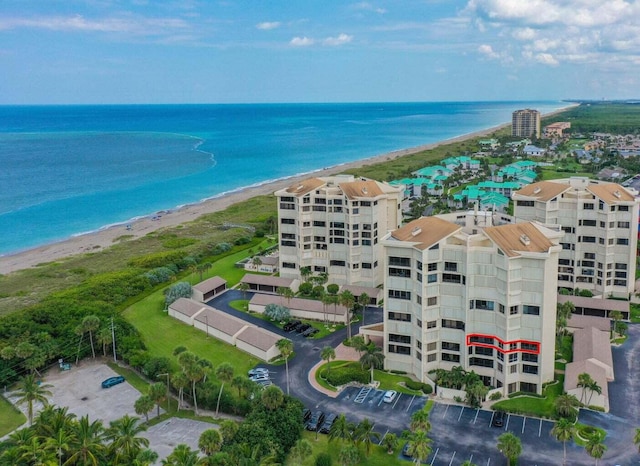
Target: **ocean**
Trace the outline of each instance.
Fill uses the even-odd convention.
[[[393,151],[435,142],[509,122],[513,111],[522,108],[534,108],[546,113],[567,105],[558,101],[538,102],[374,103],[306,104],[31,106],[0,106],[0,255],[6,255],[166,210],[212,198],[241,188]]]

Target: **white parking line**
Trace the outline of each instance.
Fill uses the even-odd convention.
[[[447,413],[448,409],[450,405],[448,404],[447,404],[445,409],[445,413],[444,411],[442,418],[444,419]]]
[[[394,404],[393,403],[392,409],[395,409],[395,407],[400,399],[402,395],[402,393],[399,393]]]
[[[416,397],[416,395],[413,395],[413,396],[408,406],[405,411],[408,412],[409,409],[411,408],[412,404]]]
[[[382,403],[384,399],[384,395],[383,395],[380,400],[377,406],[379,407]]]
[[[489,422],[489,427],[491,427],[493,420],[493,419],[495,415],[495,411],[493,412],[492,413],[491,418]]]
[[[436,458],[439,451],[439,447],[438,447],[435,452],[431,462],[430,465],[431,466],[432,466]]]
[[[449,466],[451,466],[455,457],[456,453],[456,451],[454,451],[451,459],[449,463]]]
[[[503,430],[507,431],[510,419],[510,414],[508,414],[507,419],[507,421],[505,425],[505,429]]]
[[[539,437],[541,437],[542,421],[542,419],[538,420],[540,421],[539,432]]]
[[[473,423],[475,424],[477,420],[478,415],[480,410],[481,409],[477,408],[476,415],[475,415]]]
[[[490,462],[491,458],[488,458],[487,462],[487,466],[491,465],[490,464]]]
[[[380,438],[379,446],[382,445],[383,442],[385,437],[389,431],[389,429],[387,429],[384,435],[383,434]]]
[[[521,433],[524,434],[525,427],[526,423],[526,417],[523,417],[523,424]]]
[[[460,413],[458,418],[458,422],[459,422],[464,411],[464,406],[463,406]]]

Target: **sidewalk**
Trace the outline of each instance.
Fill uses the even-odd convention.
[[[330,397],[335,398],[339,395],[339,391],[332,391],[318,384],[316,380],[316,373],[319,367],[323,365],[327,361],[321,360],[311,368],[308,374],[308,380],[310,384],[315,390],[324,394]],[[335,348],[336,360],[357,361],[359,360],[359,354],[355,349],[345,346],[342,343]]]

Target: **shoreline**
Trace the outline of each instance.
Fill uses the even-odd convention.
[[[384,162],[438,147],[444,145],[468,140],[488,135],[511,125],[510,122],[443,140],[410,148],[397,150],[354,161],[332,166],[301,174],[294,175],[241,188],[214,196],[197,203],[188,204],[169,210],[162,211],[128,220],[85,233],[79,233],[63,240],[0,256],[0,274],[7,274],[71,256],[105,249],[115,244],[113,240],[125,236],[135,239],[166,227],[171,227],[192,221],[203,215],[223,210],[234,204],[257,196],[269,194],[312,176],[322,177],[337,174],[341,171]],[[562,108],[543,115],[544,118],[558,113],[576,105],[569,105]],[[130,225],[132,229],[127,229],[125,225]]]

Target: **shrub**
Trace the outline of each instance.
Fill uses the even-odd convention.
[[[327,374],[326,370],[323,375],[325,375],[327,382],[334,386],[340,386],[352,382],[358,382],[364,384],[370,383],[370,373],[357,367],[351,366],[345,367],[331,367],[331,370]]]
[[[405,385],[406,387],[412,390],[416,390],[417,391],[422,389],[422,384],[423,383],[411,380],[410,380],[405,383]]]
[[[222,254],[231,250],[232,249],[232,245],[230,243],[222,242],[220,243],[219,243],[214,247],[212,251],[213,255],[217,255]]]
[[[422,390],[424,394],[428,395],[432,393],[433,391],[433,387],[429,384],[424,383],[423,385],[422,383]]]
[[[338,293],[339,289],[339,285],[335,284],[330,284],[328,285],[327,286],[327,292],[330,294],[334,295]]]
[[[264,315],[269,318],[276,321],[281,321],[289,319],[290,315],[290,311],[287,307],[271,303],[265,306]]]
[[[165,239],[162,243],[162,246],[168,249],[177,249],[192,245],[193,244],[199,242],[193,238],[185,238],[173,237]]]
[[[325,452],[320,452],[316,458],[315,462],[315,466],[332,466],[332,459],[329,453]]]
[[[299,291],[302,295],[306,296],[310,295],[313,289],[313,285],[308,282],[307,282],[300,284]]]
[[[463,401],[461,397],[459,396],[454,396],[454,401],[459,402],[457,403],[461,403]]]
[[[175,271],[168,267],[158,267],[144,274],[144,275],[149,281],[152,286],[167,282],[175,275]]]
[[[251,242],[251,238],[247,236],[242,236],[244,237],[237,238],[234,242],[234,244],[238,246],[241,245],[247,244]]]
[[[183,258],[183,253],[178,251],[171,251],[167,252],[161,252],[138,257],[131,259],[128,263],[130,266],[148,269],[165,266],[176,262]]]
[[[406,371],[398,370],[390,370],[389,372],[393,374],[396,374],[403,375],[407,373]]]
[[[182,297],[188,298],[191,297],[191,285],[187,282],[179,282],[167,289],[165,293],[165,303],[168,307],[170,305],[178,299]]]
[[[496,401],[502,398],[502,394],[499,392],[493,392],[489,397],[490,400],[492,401]]]

